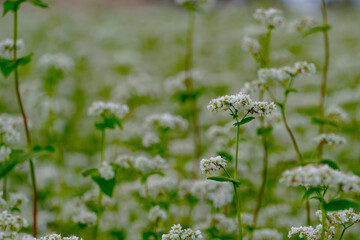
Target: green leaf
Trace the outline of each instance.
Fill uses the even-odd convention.
[[[331,30],[331,26],[329,25],[325,25],[327,26],[320,26],[314,27],[310,29],[304,33],[304,37],[306,37],[312,34],[314,34],[320,32],[326,32],[330,30]]]
[[[32,53],[28,55],[18,59],[14,65],[14,61],[9,59],[3,58],[0,57],[0,69],[4,77],[6,78],[19,66],[23,66],[29,63],[33,54]]]
[[[279,106],[283,111],[284,109],[284,105],[283,104],[279,102],[275,102],[275,104]]]
[[[313,124],[322,125],[330,125],[336,127],[337,127],[337,124],[333,122],[328,120],[325,120],[315,117],[312,118],[312,122]]]
[[[328,159],[323,159],[319,161],[321,162],[319,163],[325,164],[332,168],[332,169],[339,170],[340,170],[340,169],[337,163],[332,160]]]
[[[37,145],[33,147],[33,151],[36,152],[42,151],[55,152],[55,148],[53,146],[49,145],[43,147],[39,145]]]
[[[42,156],[48,153],[49,152],[40,151],[29,153],[25,153],[24,151],[20,150],[12,150],[12,152],[10,155],[10,159],[2,162],[0,164],[0,179],[5,176],[16,166],[30,159]]]
[[[103,120],[95,123],[95,128],[100,131],[102,131],[105,129],[115,129],[116,125],[117,126],[121,129],[122,129],[122,124],[120,119],[113,114],[109,115],[105,114],[102,114]]]
[[[47,4],[40,0],[28,0],[29,2],[36,6],[43,8],[47,8],[48,6]]]
[[[222,158],[226,160],[231,162],[233,159],[231,154],[227,152],[217,152],[217,155],[221,156]]]
[[[21,3],[25,2],[25,0],[18,0],[14,1],[10,0],[6,0],[3,4],[3,16],[2,14],[3,18],[7,13],[11,11],[15,13],[16,12],[19,10]]]
[[[115,186],[115,177],[109,180],[102,178],[98,170],[99,169],[89,169],[84,172],[83,171],[83,176],[86,177],[90,176],[94,182],[98,185],[100,189],[103,193],[111,198],[112,197]]]
[[[159,171],[151,171],[153,172],[149,172],[145,174],[141,177],[141,182],[142,184],[146,183],[147,180],[150,176],[155,175],[165,176],[165,174],[163,172]]]
[[[304,193],[304,194],[302,198],[302,202],[303,202],[307,199],[312,195],[316,193],[320,192],[324,189],[320,187],[314,187],[309,189]]]
[[[336,211],[343,210],[351,208],[356,208],[360,206],[359,203],[351,200],[345,199],[333,199],[328,202],[323,204],[323,206],[324,210],[329,211]]]
[[[289,88],[291,89],[286,89],[284,94],[286,95],[284,96],[287,96],[291,93],[293,92],[296,93],[298,92],[298,90],[293,88]]]
[[[227,177],[208,177],[207,179],[220,182],[230,182],[236,185],[236,187],[239,187],[241,184],[241,182]]]
[[[235,123],[234,122],[234,126],[240,126],[245,124],[255,119],[255,117],[247,117],[243,119],[239,122]]]

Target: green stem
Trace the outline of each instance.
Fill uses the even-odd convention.
[[[319,109],[319,117],[322,121],[324,118],[324,112],[325,98],[327,81],[329,64],[330,55],[330,51],[329,40],[328,31],[323,31],[324,40],[325,48],[325,58],[323,70],[323,74],[321,86],[321,91]],[[328,26],[328,22],[326,5],[325,0],[322,0],[322,7],[323,25],[324,27]],[[323,154],[323,145],[319,145],[318,148],[318,159],[321,159]],[[319,134],[322,134],[324,131],[324,126],[322,123],[319,128]]]
[[[344,228],[339,239],[339,240],[343,240],[342,239],[344,235],[346,230],[355,224],[353,223],[348,226],[346,227],[344,224]]]
[[[235,196],[236,204],[237,213],[238,223],[238,239],[241,240],[243,239],[242,232],[241,214],[240,200],[240,196],[239,198],[237,190],[235,183],[234,185],[233,183]]]
[[[326,211],[322,206],[322,235],[321,235],[323,240],[326,240],[325,229],[326,231],[326,222],[327,216]]]
[[[2,197],[6,202],[7,198],[7,178],[6,175],[3,179],[3,193]]]
[[[94,235],[94,239],[97,239],[100,225],[100,221],[102,216],[103,211],[102,207],[102,201],[103,195],[101,190],[99,187],[99,194],[97,202],[97,218],[96,222]],[[104,129],[101,134],[101,163],[103,163],[104,159],[105,150],[106,134],[106,130]]]
[[[31,151],[31,137],[28,125],[27,117],[24,108],[21,97],[20,90],[19,77],[18,70],[16,65],[17,59],[17,47],[18,21],[18,15],[16,10],[14,13],[14,26],[13,39],[14,43],[13,56],[13,60],[15,65],[14,74],[15,92],[16,90],[17,101],[20,109],[24,124],[26,138],[27,150],[29,154]],[[36,178],[34,164],[32,160],[33,159],[29,159],[30,173],[32,182],[33,192],[33,236],[36,237],[37,233],[37,193]]]
[[[239,144],[240,136],[239,138],[240,134],[240,127],[239,125],[237,126],[236,145],[235,161],[234,179],[235,180],[237,180],[238,164],[238,158]]]

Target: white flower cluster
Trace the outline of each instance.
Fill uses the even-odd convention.
[[[160,208],[158,205],[152,208],[151,208],[148,214],[148,219],[153,222],[157,221],[158,220],[162,220],[162,221],[166,220],[168,216],[167,215],[166,211]]]
[[[191,180],[187,181],[182,181],[180,185],[180,190],[179,194],[183,197],[188,194],[196,197],[201,200],[206,201],[211,201],[215,208],[220,208],[228,204],[233,201],[233,187],[231,183],[225,182],[220,182],[204,180]]]
[[[237,229],[237,225],[236,220],[232,218],[228,218],[223,214],[214,214],[211,218],[211,226],[213,226],[220,231],[223,232],[230,234],[235,232]]]
[[[330,147],[334,147],[338,146],[343,145],[346,143],[346,139],[345,138],[340,136],[333,133],[329,133],[327,134],[321,134],[314,139],[317,143],[319,145],[329,145]]]
[[[199,230],[195,231],[194,231],[190,229],[182,229],[181,225],[179,224],[173,226],[168,234],[163,234],[162,236],[162,240],[196,240],[203,239],[203,237],[200,231]]]
[[[215,171],[220,170],[225,167],[227,163],[225,159],[224,160],[221,156],[217,156],[215,157],[211,157],[207,159],[202,159],[200,163],[200,168],[202,172],[202,173],[206,173],[207,176],[209,176],[211,172]]]
[[[309,187],[324,186],[328,186],[336,189],[340,188],[344,192],[360,192],[360,177],[352,174],[348,174],[331,168],[327,165],[319,165],[307,164],[309,165],[297,167],[293,169],[283,172],[280,182],[284,183],[289,186],[302,186]]]
[[[20,132],[17,130],[22,126],[23,122],[23,121],[21,117],[17,117],[6,114],[1,114],[0,117],[0,135],[2,138],[6,143],[10,143],[19,142],[20,140]]]
[[[73,222],[78,223],[84,225],[90,226],[94,226],[96,223],[97,217],[95,213],[89,211],[84,208],[82,208],[78,213],[72,216],[72,218]]]
[[[285,81],[291,78],[304,76],[302,75],[307,74],[312,74],[316,72],[316,68],[314,64],[313,63],[309,63],[305,61],[301,61],[303,62],[296,62],[293,67],[287,66],[280,68],[268,68],[260,69],[258,72],[258,78],[264,81],[273,80]]]
[[[326,118],[330,120],[332,120],[336,122],[346,122],[348,120],[348,116],[347,112],[343,109],[336,105],[331,105],[327,111],[326,114]]]
[[[55,54],[46,54],[41,57],[39,61],[40,66],[46,69],[52,68],[53,67],[60,70],[65,71],[71,71],[74,67],[74,63],[73,59],[66,55],[62,53],[59,53]]]
[[[3,146],[0,147],[0,162],[2,162],[6,160],[7,160],[11,153],[11,148],[7,147],[3,145]]]
[[[185,91],[186,89],[186,80],[190,74],[192,79],[195,82],[199,82],[203,79],[203,75],[199,70],[193,69],[191,70],[188,71],[190,72],[182,71],[175,76],[167,78],[165,81],[165,87],[167,91],[172,93],[178,91]]]
[[[355,213],[353,209],[351,207],[350,209],[344,210],[327,212],[327,220],[330,225],[335,225],[339,224],[342,225],[348,223],[359,223],[360,221],[360,215],[359,213]],[[322,221],[322,212],[323,211],[320,210],[316,211],[316,216],[320,219],[318,220]]]
[[[27,223],[26,219],[25,219],[18,215],[14,215],[7,210],[5,210],[0,213],[0,229],[3,231],[14,231],[16,232],[20,230],[21,228],[26,227],[27,227],[28,223]]]
[[[160,141],[160,139],[157,134],[156,134],[152,132],[148,132],[146,133],[145,133],[142,139],[142,143],[144,147],[149,147],[153,145],[158,144]]]
[[[253,239],[256,240],[282,240],[283,238],[283,234],[278,232],[276,229],[271,229],[266,228],[262,229],[259,229],[254,231],[253,234]]]
[[[322,225],[320,224],[314,228],[311,226],[291,227],[290,232],[289,230],[288,237],[290,238],[294,236],[299,235],[300,238],[305,238],[308,240],[316,240],[320,239],[322,231]],[[335,227],[331,226],[328,230],[325,231],[326,239],[333,239],[335,235]]]
[[[145,118],[145,124],[150,127],[153,126],[165,129],[169,129],[174,130],[174,129],[185,130],[188,128],[188,123],[186,120],[179,116],[175,116],[169,113],[164,113],[160,114],[154,114],[150,115]]]
[[[261,46],[258,40],[251,38],[247,36],[246,35],[243,39],[242,44],[242,49],[245,51],[247,51],[254,55],[258,55],[259,54],[261,50]]]
[[[9,38],[0,42],[0,52],[4,54],[11,53],[14,49],[14,40]],[[24,43],[23,39],[19,39],[16,41],[16,45],[17,51],[20,51],[24,49]]]
[[[117,104],[119,103],[108,102],[96,101],[92,103],[88,109],[88,115],[91,116],[99,116],[104,113],[108,113],[113,114],[120,119],[122,119],[126,116],[125,115],[129,113],[129,108],[127,105]]]
[[[106,180],[110,180],[114,178],[115,176],[115,174],[113,168],[108,162],[104,161],[103,163],[102,161],[100,168],[99,167],[99,172],[102,178],[104,178]]]
[[[307,31],[316,26],[317,23],[313,16],[308,16],[301,19],[294,21],[291,25],[292,28],[299,32],[303,32]]]
[[[76,237],[77,236],[65,237],[61,237],[61,235],[57,234],[52,234],[39,238],[39,240],[82,240],[82,238]]]
[[[279,28],[284,26],[284,20],[282,11],[278,9],[272,8],[268,8],[270,9],[257,9],[254,14],[253,17],[257,20],[261,22],[262,24],[266,24],[266,25]]]
[[[164,160],[161,156],[157,155],[153,158],[151,158],[144,156],[140,156],[136,157],[125,155],[122,155],[118,156],[115,162],[119,165],[124,168],[130,168],[130,166],[134,167],[135,169],[139,170],[144,173],[150,171],[155,170],[159,170],[168,168],[168,165],[165,159]]]
[[[245,113],[250,113],[257,116],[264,116],[268,117],[276,109],[276,105],[272,102],[271,103],[265,102],[257,102],[252,100],[249,95],[241,92],[235,95],[227,95],[216,98],[211,100],[207,107],[207,109],[213,112],[226,111],[231,109],[232,107],[238,110],[243,109]]]
[[[265,87],[266,81],[262,79],[258,79],[260,80],[254,80],[250,82],[246,82],[244,85],[244,86],[241,91],[241,92],[249,94],[256,94],[254,93],[259,92],[265,89]]]
[[[177,189],[178,183],[177,179],[174,179],[174,177],[167,177],[151,176],[147,181],[148,195],[152,198],[154,199],[163,197],[168,196],[168,193]],[[141,191],[142,196],[146,196],[146,194],[144,190],[142,193]]]

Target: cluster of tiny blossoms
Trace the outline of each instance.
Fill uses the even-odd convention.
[[[121,119],[123,119],[125,116],[129,111],[129,107],[127,105],[117,104],[119,103],[108,102],[96,101],[95,103],[94,101],[88,109],[88,115],[91,116],[99,116],[104,113],[114,114],[117,117]]]
[[[299,32],[302,32],[307,31],[316,26],[316,21],[313,16],[308,16],[301,19],[294,21],[291,25],[292,28]]]
[[[196,240],[203,239],[203,237],[200,231],[199,230],[195,231],[194,231],[190,229],[182,229],[181,225],[179,224],[173,226],[168,234],[166,234],[162,235],[162,240]]]
[[[240,92],[240,93],[233,95],[227,95],[216,98],[211,100],[207,107],[211,112],[215,112],[231,110],[232,107],[237,110],[243,109],[245,113],[250,113],[257,116],[269,116],[276,109],[276,105],[272,102],[271,103],[265,102],[257,102],[252,100],[249,95]]]
[[[342,225],[348,223],[359,223],[360,221],[360,215],[359,213],[355,213],[353,209],[351,207],[350,209],[337,211],[327,212],[326,211],[327,216],[327,220],[330,225],[335,225],[340,224]],[[318,220],[322,221],[322,212],[323,211],[320,210],[316,211],[316,216],[320,219]]]
[[[200,163],[200,166],[202,173],[206,173],[209,176],[212,171],[220,170],[226,166],[226,160],[221,157],[222,156],[218,156],[216,157],[211,157],[208,159],[202,159]]]
[[[199,82],[203,79],[203,75],[200,71],[195,69],[192,69],[188,71],[183,71],[179,72],[176,76],[170,77],[165,80],[165,85],[166,89],[168,92],[185,91],[186,89],[186,82],[187,78],[191,75],[191,79],[195,82]]]
[[[262,24],[266,24],[266,25],[279,28],[284,26],[284,20],[282,15],[282,11],[274,8],[271,8],[267,9],[257,9],[253,16],[256,20],[259,20]]]
[[[114,171],[112,167],[109,163],[104,161],[103,163],[102,161],[100,168],[99,167],[99,172],[102,178],[106,179],[104,180],[109,180],[114,178],[115,176],[115,175]]]
[[[52,234],[39,238],[39,240],[82,240],[82,238],[76,237],[77,236],[65,237],[61,237],[61,235],[57,234]]]
[[[313,139],[318,143],[316,144],[323,145],[328,145],[331,147],[339,146],[344,144],[346,143],[346,139],[343,137],[337,135],[333,133],[329,133],[327,134],[321,134]]]
[[[46,54],[41,57],[39,61],[40,66],[46,69],[53,67],[60,70],[65,71],[71,71],[74,67],[74,61],[68,56],[62,53],[59,53],[55,54]]]
[[[276,229],[273,229],[266,228],[262,229],[259,229],[254,231],[253,235],[253,239],[256,240],[282,240],[283,238],[283,234],[278,232]]]
[[[320,224],[315,227],[314,229],[312,226],[308,226],[292,227],[291,228],[288,234],[288,237],[291,238],[296,235],[299,235],[300,238],[305,238],[308,240],[316,240],[320,239],[322,232],[322,225]],[[331,226],[328,230],[325,231],[326,239],[333,239],[335,235],[335,227]]]
[[[159,170],[168,168],[168,165],[165,159],[164,160],[161,156],[157,155],[155,157],[151,158],[144,156],[139,156],[135,157],[127,155],[119,155],[114,162],[124,168],[130,168],[130,166],[144,173],[148,171],[155,170]]]
[[[179,116],[175,116],[169,113],[164,113],[160,114],[153,114],[146,117],[145,121],[146,125],[150,127],[151,126],[159,127],[161,128],[174,130],[175,129],[186,130],[188,127],[188,123],[186,120]]]
[[[158,220],[162,220],[162,221],[166,220],[168,216],[167,215],[166,211],[160,208],[161,207],[157,205],[157,206],[154,207],[150,209],[148,216],[148,218],[149,220],[154,222]]]
[[[264,68],[259,70],[258,73],[258,78],[264,80],[264,81],[271,80],[275,80],[284,81],[291,78],[300,77],[304,75],[305,74],[312,74],[316,72],[316,68],[314,64],[313,63],[309,63],[305,61],[301,61],[303,62],[296,62],[293,67],[287,66],[280,68]]]
[[[14,49],[14,40],[12,39],[6,39],[0,42],[0,52],[4,54],[9,53],[11,53]],[[16,47],[18,51],[20,51],[24,49],[24,41],[22,39],[18,39],[16,42]]]
[[[242,45],[243,50],[247,51],[254,55],[258,55],[259,54],[261,50],[261,46],[258,40],[251,38],[246,36],[246,37],[243,38]]]
[[[12,143],[21,141],[20,140],[20,132],[17,130],[22,126],[23,122],[22,118],[13,116],[6,114],[1,114],[0,117],[0,135],[1,139],[7,143]]]
[[[26,219],[25,219],[18,215],[14,215],[7,210],[5,210],[0,213],[0,229],[3,231],[19,231],[21,228],[26,227],[27,227],[28,223],[27,223]]]
[[[7,147],[3,145],[3,146],[0,147],[0,162],[2,162],[6,160],[7,160],[11,153],[11,148]]]
[[[284,183],[289,186],[302,186],[309,187],[324,186],[328,186],[336,189],[340,188],[344,192],[360,192],[360,177],[350,174],[344,173],[340,171],[332,169],[327,165],[317,165],[309,164],[309,165],[297,167],[293,169],[283,172],[280,182]]]

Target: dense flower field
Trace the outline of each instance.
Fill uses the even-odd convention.
[[[63,6],[38,0],[5,0],[3,4],[3,17],[0,21],[0,197],[0,240],[77,240],[110,239],[147,240],[234,239],[238,240],[327,239],[359,239],[360,205],[360,38],[358,9],[331,8],[319,0],[319,7],[308,13],[295,13],[281,7],[232,5],[217,7],[205,0],[175,0],[177,6],[118,7],[90,6],[86,8]]]

